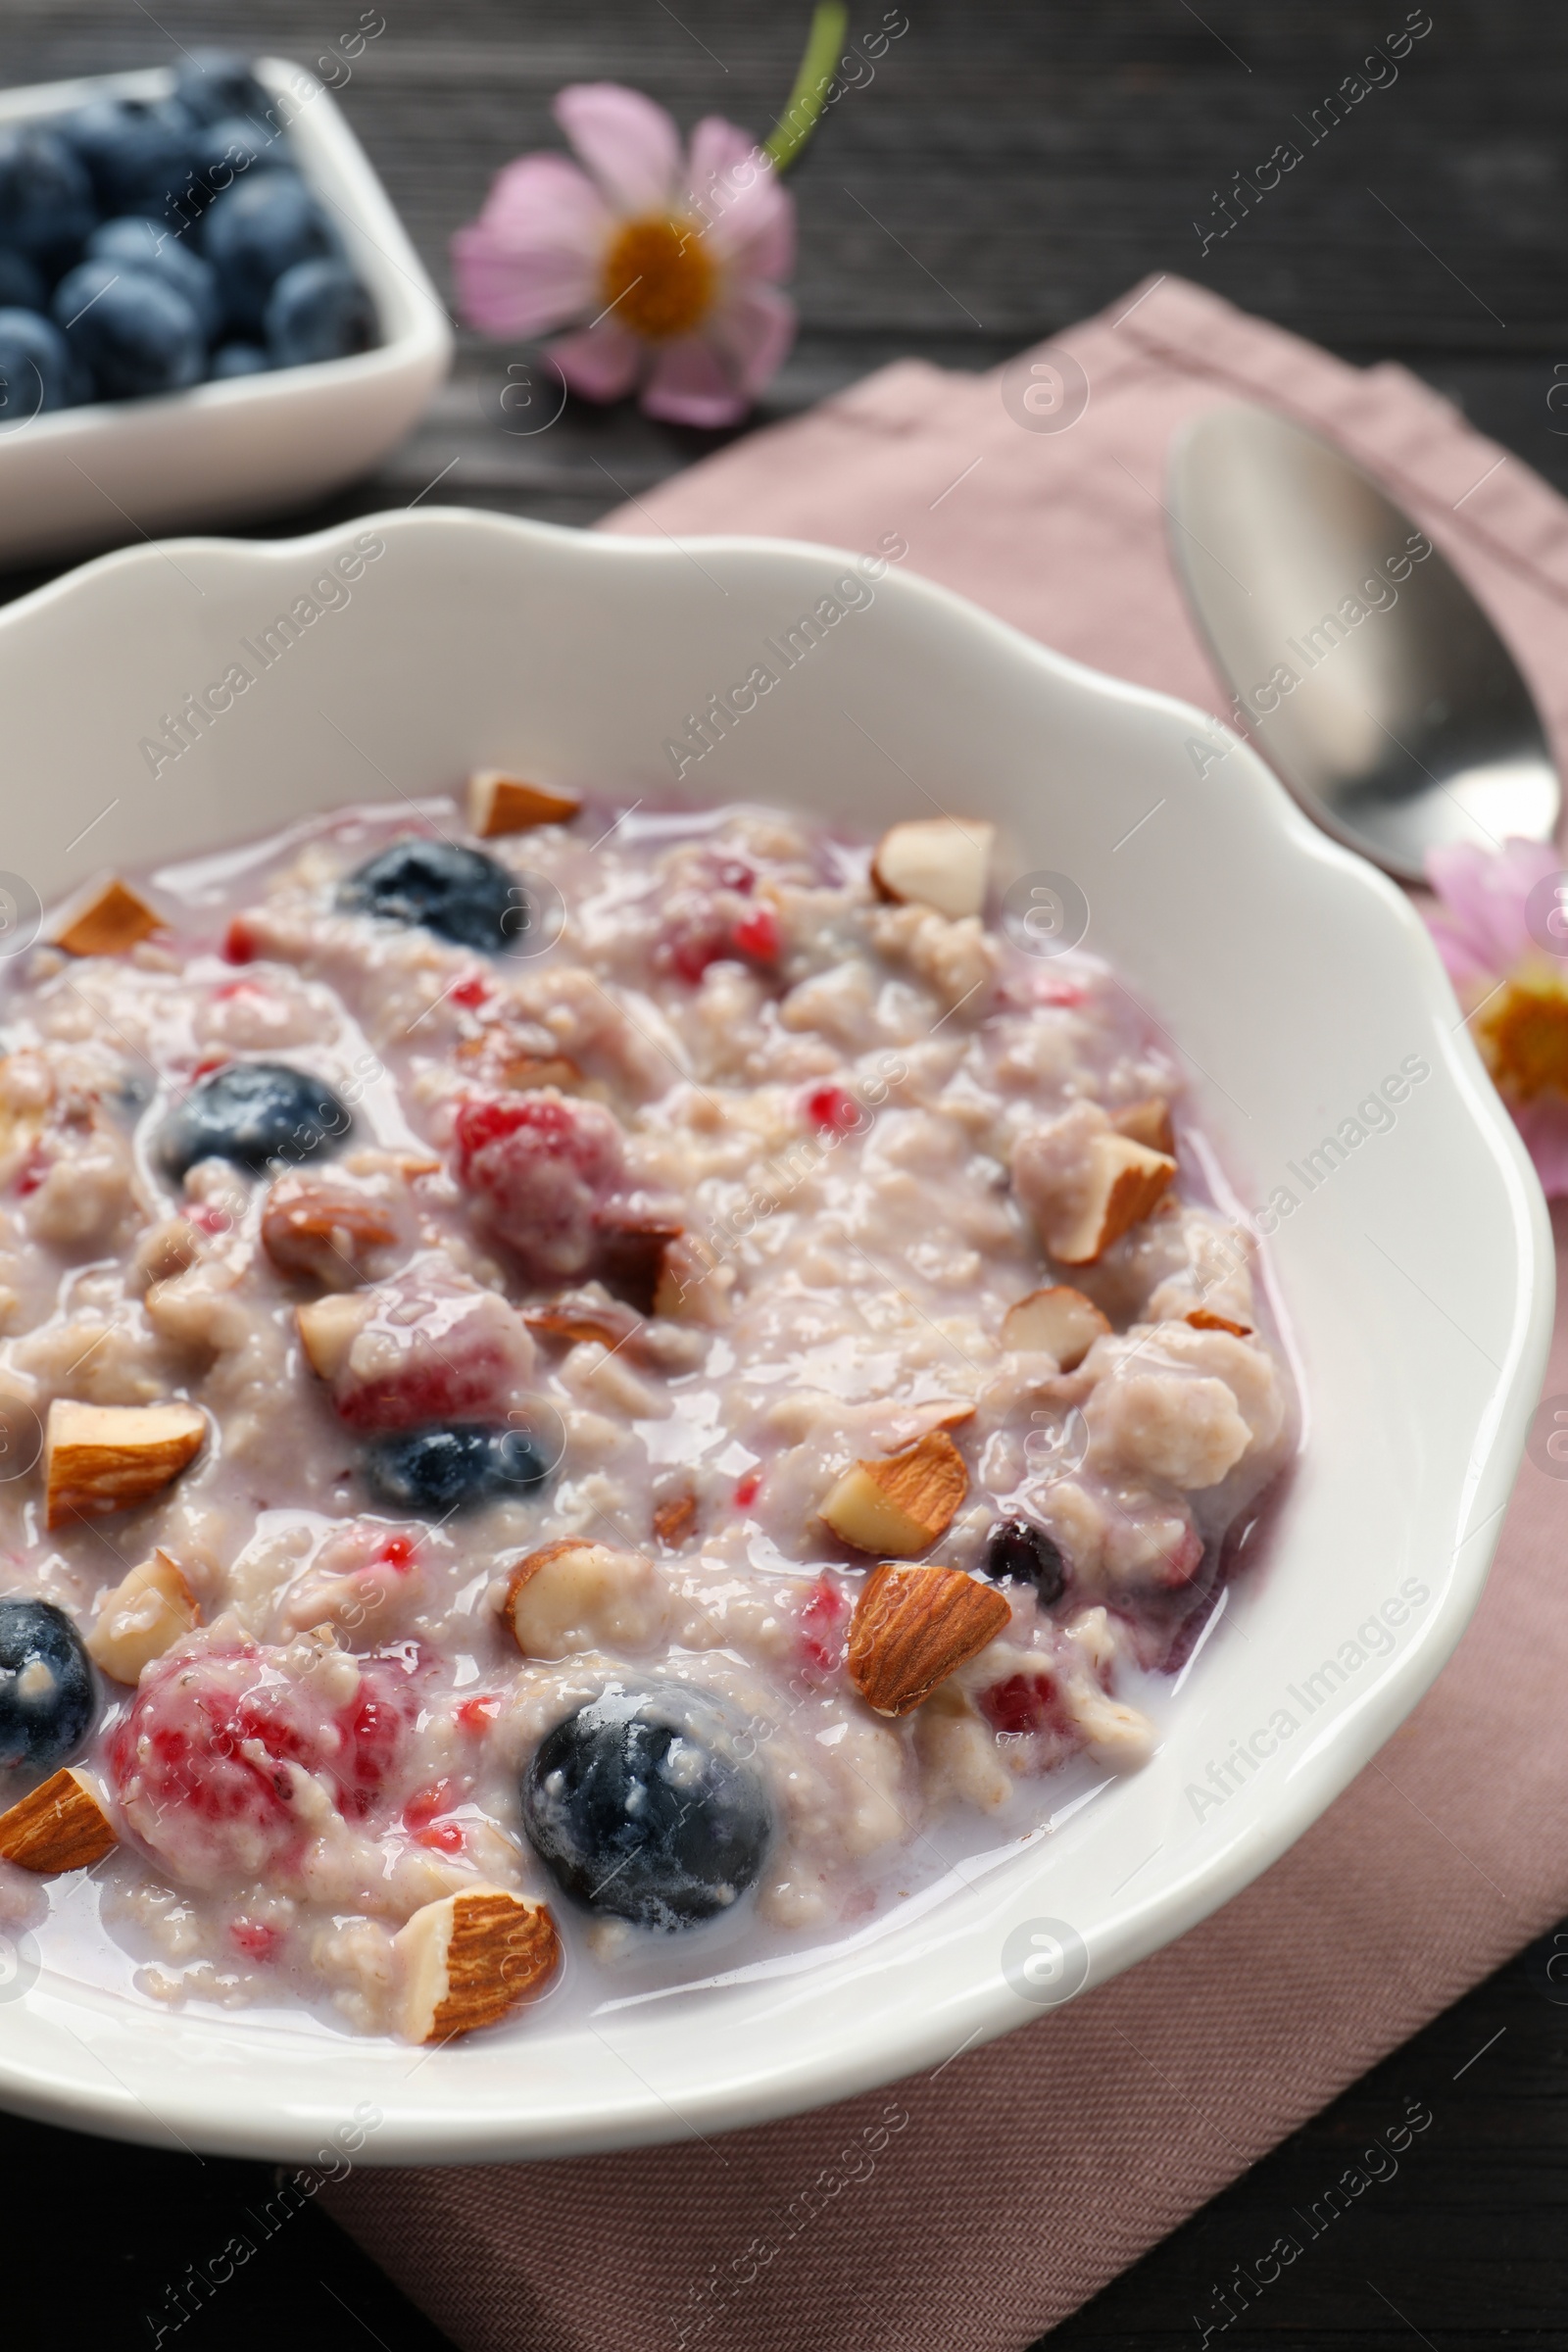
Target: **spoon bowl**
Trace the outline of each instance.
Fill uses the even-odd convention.
[[[1496,846],[1510,836],[1549,839],[1560,811],[1560,785],[1538,710],[1514,660],[1470,591],[1410,517],[1340,452],[1273,411],[1249,403],[1205,411],[1179,434],[1169,465],[1169,507],[1176,567],[1218,672],[1236,697],[1236,718],[1310,816],[1331,834],[1404,881],[1422,880],[1428,851],[1462,841]]]

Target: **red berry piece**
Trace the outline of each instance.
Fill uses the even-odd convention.
[[[1011,1735],[1028,1734],[1062,1728],[1054,1704],[1054,1689],[1049,1674],[1014,1674],[979,1692],[975,1704],[996,1733]]]
[[[733,1499],[738,1508],[746,1509],[755,1501],[761,1486],[761,1475],[760,1471],[748,1471],[736,1484]]]
[[[507,1099],[473,1098],[460,1107],[455,1127],[459,1181],[484,1203],[490,1224],[539,1281],[581,1275],[594,1256],[596,1214],[623,1178],[622,1135],[614,1116],[600,1104],[543,1090]]]
[[[846,1630],[851,1612],[847,1597],[827,1576],[820,1577],[810,1589],[801,1613],[801,1654],[803,1663],[811,1676],[827,1676],[839,1666],[844,1654]]]
[[[235,917],[230,921],[222,943],[221,954],[224,960],[230,964],[243,965],[255,960],[259,952],[254,936],[242,917]]]
[[[866,1121],[866,1114],[854,1096],[838,1084],[827,1083],[810,1088],[804,1099],[805,1114],[819,1131],[850,1134]]]
[[[751,907],[733,926],[732,937],[735,948],[750,960],[770,964],[777,961],[782,946],[782,931],[776,911],[766,904],[759,903]]]

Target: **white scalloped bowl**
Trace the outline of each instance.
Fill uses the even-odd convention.
[[[454,342],[444,308],[368,158],[322,81],[286,60],[260,58],[252,70],[286,113],[297,161],[375,304],[381,339],[374,349],[350,358],[198,385],[169,395],[81,406],[6,423],[0,431],[0,564],[15,565],[180,528],[222,523],[310,504],[372,468],[417,419],[449,366]],[[161,98],[172,88],[173,71],[161,68],[0,90],[0,126],[51,117],[100,97]]]
[[[529,2158],[713,2132],[835,2099],[907,2074],[1041,2015],[1003,1959],[1044,1920],[1069,1923],[1096,1985],[1188,1930],[1280,1856],[1387,1740],[1449,1656],[1480,1593],[1544,1368],[1552,1305],[1552,1250],[1540,1187],[1482,1070],[1423,927],[1396,889],[1312,828],[1243,745],[1200,775],[1189,746],[1210,733],[1189,709],[1061,661],[950,593],[892,571],[685,780],[703,799],[769,798],[841,817],[865,833],[935,801],[998,818],[1019,865],[1072,874],[1092,906],[1091,938],[1188,1053],[1199,1099],[1243,1200],[1260,1204],[1282,1184],[1305,1196],[1271,1245],[1310,1409],[1307,1446],[1263,1566],[1232,1589],[1225,1631],[1197,1655],[1153,1761],[1058,1828],[807,1963],[575,2020],[549,2005],[474,2042],[425,2053],[333,2034],[298,2014],[166,2013],[75,1979],[41,1930],[42,1975],[0,2008],[0,2103],[67,2125],[253,2156],[308,2158],[362,2101],[382,2111],[367,2162]],[[486,763],[636,797],[670,793],[667,740],[842,575],[847,558],[801,544],[593,537],[468,513],[435,511],[271,546],[191,541],[111,555],[0,613],[0,707],[7,710],[5,860],[48,901],[94,869],[187,856],[355,799],[426,794]],[[183,758],[152,776],[140,743],[306,588],[325,558],[368,526],[385,544],[343,609],[322,614]],[[1312,1192],[1286,1172],[1409,1056],[1431,1065],[1396,1113]],[[1334,1678],[1319,1671],[1402,1586],[1407,1598],[1392,1647]],[[1266,1730],[1292,1689],[1320,1698],[1270,1755]],[[1210,1767],[1250,1741],[1257,1767],[1215,1802]]]

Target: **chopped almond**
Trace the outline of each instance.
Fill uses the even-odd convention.
[[[600,1260],[607,1283],[644,1315],[653,1314],[669,1246],[683,1236],[680,1224],[662,1219],[625,1217],[604,1222],[599,1229]]]
[[[1011,1611],[1004,1595],[960,1571],[936,1565],[910,1567],[883,1564],[867,1580],[858,1599],[852,1622],[846,1663],[851,1681],[876,1713],[897,1717],[910,1712],[958,1667],[977,1654],[1010,1623]]]
[[[562,1948],[550,1907],[495,1887],[477,1886],[439,1898],[416,1911],[394,1938],[398,2029],[412,2042],[443,2041],[500,2021],[517,2003],[544,1984],[559,1965]]]
[[[208,1429],[204,1415],[194,1406],[181,1401],[142,1406],[99,1405],[58,1398],[49,1407],[45,1441],[46,1525],[51,1529],[68,1519],[126,1509],[155,1495],[188,1465],[201,1448]]]
[[[941,817],[897,823],[881,838],[871,868],[873,882],[883,896],[896,902],[924,904],[951,920],[978,914],[984,906],[994,826],[986,821]]]
[[[1207,1309],[1200,1307],[1189,1312],[1184,1319],[1191,1326],[1200,1330],[1213,1330],[1222,1331],[1240,1338],[1251,1337],[1251,1327],[1248,1325],[1217,1314]]]
[[[166,1550],[158,1549],[152,1559],[132,1569],[103,1599],[85,1645],[97,1664],[116,1681],[134,1687],[145,1665],[165,1652],[202,1622],[201,1608],[178,1563]]]
[[[0,1816],[0,1858],[37,1874],[54,1874],[93,1865],[117,1845],[118,1838],[89,1780],[76,1768],[64,1767]]]
[[[904,1557],[925,1550],[944,1534],[966,1494],[968,1480],[962,1457],[943,1430],[934,1430],[907,1450],[888,1458],[858,1461],[836,1483],[821,1506],[820,1516],[844,1542],[864,1552]]]
[[[614,1349],[624,1344],[641,1328],[643,1319],[624,1301],[584,1292],[564,1294],[558,1298],[524,1310],[523,1318],[531,1332],[547,1337],[576,1342],[597,1341]]]
[[[66,927],[56,935],[56,944],[74,956],[88,956],[122,954],[161,927],[164,919],[126,885],[111,877],[75,909]]]
[[[373,1300],[362,1295],[334,1293],[296,1309],[296,1321],[305,1354],[314,1372],[328,1382],[338,1376],[364,1324],[373,1312]]]
[[[653,1299],[653,1313],[662,1318],[712,1323],[722,1320],[726,1311],[728,1286],[734,1279],[731,1271],[721,1268],[715,1252],[700,1236],[687,1232],[671,1238],[664,1246]]]
[[[1113,1123],[1118,1132],[1138,1143],[1168,1156],[1174,1156],[1176,1148],[1169,1106],[1162,1098],[1151,1098],[1127,1107],[1114,1115]]]
[[[553,1660],[597,1649],[641,1649],[650,1646],[665,1630],[669,1595],[662,1574],[646,1556],[580,1538],[560,1539],[530,1553],[513,1569],[502,1600],[502,1613],[521,1653],[530,1659]]]
[[[288,1176],[273,1183],[264,1205],[261,1228],[263,1246],[275,1267],[289,1276],[315,1279],[333,1291],[347,1290],[365,1278],[374,1251],[397,1243],[397,1224],[391,1203],[346,1186],[301,1176]]]
[[[1003,1320],[1001,1337],[1004,1347],[1013,1350],[1046,1352],[1054,1357],[1061,1372],[1075,1370],[1097,1339],[1110,1332],[1112,1326],[1101,1310],[1083,1294],[1070,1286],[1060,1285],[1039,1289],[1010,1305]]]
[[[656,1504],[652,1515],[654,1531],[659,1541],[668,1548],[678,1548],[695,1526],[698,1513],[697,1497],[689,1489],[679,1494],[666,1497]]]
[[[500,770],[488,769],[474,772],[468,779],[468,812],[470,829],[481,838],[491,838],[526,830],[542,824],[569,821],[580,809],[581,799],[573,793],[514,778]]]
[[[1175,1159],[1110,1130],[1090,1137],[1087,1147],[1089,1164],[1086,1184],[1049,1225],[1042,1225],[1042,1239],[1051,1255],[1064,1265],[1095,1263],[1129,1229],[1151,1213],[1177,1173]]]

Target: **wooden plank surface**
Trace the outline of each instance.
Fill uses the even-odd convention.
[[[1405,0],[908,0],[909,30],[833,113],[798,172],[803,334],[760,416],[786,416],[898,355],[978,368],[1102,306],[1150,270],[1179,271],[1357,362],[1396,358],[1458,401],[1478,425],[1568,491],[1568,419],[1546,406],[1568,357],[1568,24],[1540,0],[1432,0],[1432,26],[1389,76],[1313,141],[1312,113],[1410,13]],[[1425,2342],[1447,2352],[1568,2346],[1568,2012],[1552,1996],[1544,1948],[1504,1970],[1217,2200],[1051,2339],[1055,2352],[1157,2352],[1209,2339],[1245,2350],[1287,2341],[1372,2352]],[[589,0],[548,11],[530,0],[385,0],[386,28],[355,65],[340,99],[443,289],[448,242],[505,160],[554,139],[548,101],[564,80],[612,76],[651,90],[687,122],[711,110],[762,131],[789,88],[807,11],[710,0]],[[86,2341],[154,2341],[145,2318],[272,2192],[265,2168],[132,2151],[0,2118],[13,2241]],[[544,434],[517,436],[499,405],[509,364],[527,355],[464,336],[454,376],[403,449],[329,508],[268,526],[287,530],[412,500],[439,480],[440,499],[581,524],[704,454],[715,438],[575,407]],[[220,37],[309,64],[359,21],[359,0],[193,7],[177,0],[0,0],[0,73],[13,83],[169,59],[178,46]],[[437,2352],[442,2340],[315,2211],[304,2212],[168,2340],[190,2350],[374,2341],[402,2352]],[[1432,2107],[1435,2124],[1415,2153],[1223,2331],[1212,2296],[1386,2127],[1408,2091]],[[1219,193],[1288,139],[1302,153],[1279,187],[1204,250]],[[856,30],[880,22],[883,0],[855,0]]]

